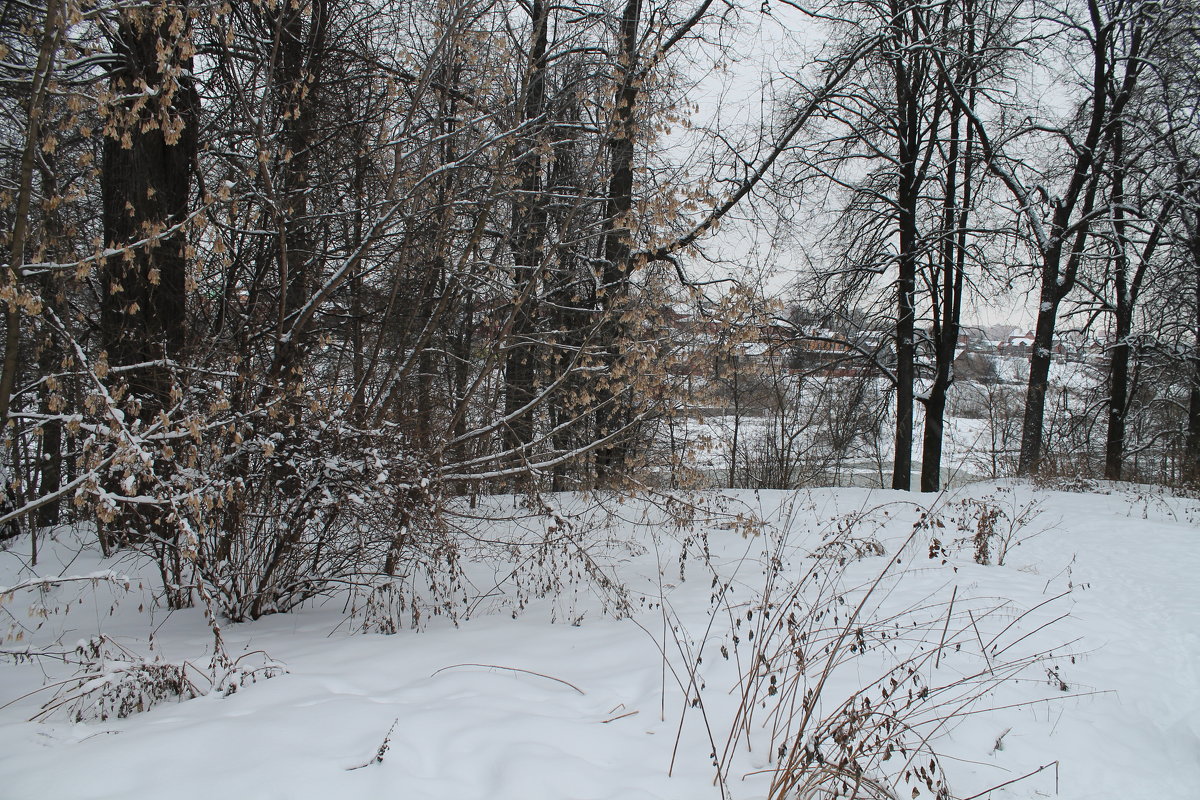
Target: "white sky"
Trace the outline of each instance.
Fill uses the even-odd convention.
[[[713,47],[694,60],[692,68],[695,82],[687,96],[699,107],[692,119],[695,128],[718,131],[724,136],[749,143],[740,153],[743,159],[756,161],[753,145],[756,132],[770,123],[773,89],[786,88],[788,75],[809,63],[808,54],[817,51],[825,39],[821,26],[792,8],[772,4],[770,16],[755,10],[743,10],[723,38],[727,54],[714,66]],[[688,267],[696,275],[718,277],[731,273],[741,279],[762,279],[767,292],[788,300],[790,284],[803,277],[806,267],[805,240],[799,224],[789,227],[791,244],[762,224],[727,220],[718,233],[704,240],[706,253],[716,264],[692,263]],[[1024,328],[1033,324],[1033,300],[1023,291],[992,290],[990,297],[970,297],[964,323],[974,325],[1009,323]],[[678,163],[696,159],[701,152],[697,134],[676,130],[665,143],[666,157]],[[819,212],[818,208],[800,209],[803,214]],[[734,216],[745,216],[740,209]]]

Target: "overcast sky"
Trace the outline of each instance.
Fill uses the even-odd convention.
[[[824,44],[826,29],[791,7],[772,5],[770,14],[745,9],[718,35],[725,52],[723,56],[711,46],[693,57],[688,98],[698,107],[691,118],[696,130],[717,131],[727,139],[743,142],[738,155],[749,161],[757,160],[755,148],[779,100],[776,96],[793,84],[790,79],[811,62],[810,56]],[[689,268],[700,277],[735,276],[744,280],[762,280],[767,293],[787,300],[795,293],[790,287],[809,270],[808,258],[819,251],[814,242],[820,225],[816,220],[798,221],[781,232],[776,224],[748,220],[746,211],[740,210],[705,242],[705,251],[713,263],[692,263]],[[964,322],[970,325],[1009,323],[1021,327],[1031,327],[1034,316],[1026,285],[1009,292],[990,287],[987,297],[969,296]],[[692,163],[712,152],[712,144],[704,145],[699,134],[678,128],[664,141],[669,161]],[[800,207],[803,216],[820,214],[823,208]]]

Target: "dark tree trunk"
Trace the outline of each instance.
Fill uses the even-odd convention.
[[[12,227],[7,236],[8,264],[6,269],[0,271],[0,285],[11,290],[10,282],[19,281],[22,275],[33,195],[33,174],[38,151],[42,143],[41,119],[44,100],[49,89],[62,20],[60,2],[47,2],[35,71],[29,86],[28,114],[20,146],[21,154],[13,212]],[[3,363],[0,369],[0,426],[7,426],[11,401],[20,364],[20,337],[22,312],[16,303],[8,302],[4,304],[5,326]],[[10,476],[0,475],[0,480],[9,480]]]
[[[122,14],[113,45],[119,66],[110,74],[111,89],[115,97],[136,97],[113,109],[114,127],[104,141],[101,183],[103,234],[108,246],[127,249],[108,259],[101,276],[100,338],[110,366],[129,368],[119,374],[128,384],[128,400],[147,424],[172,404],[172,360],[178,359],[185,347],[186,223],[196,155],[199,100],[193,83],[190,58],[181,57],[179,31],[187,31],[189,10],[185,2],[166,5],[166,18],[153,25],[153,18],[132,12]],[[160,512],[122,509],[113,526],[118,543],[130,536],[172,541],[176,531]],[[171,590],[168,601],[175,606],[187,604],[184,595]]]
[[[1121,121],[1117,120],[1113,127],[1113,148],[1114,164],[1110,194],[1110,204],[1113,209],[1114,254],[1112,258],[1115,326],[1115,339],[1110,357],[1108,411],[1105,451],[1105,478],[1116,481],[1121,479],[1126,435],[1126,418],[1128,407],[1130,348],[1133,307],[1135,300],[1134,289],[1130,286],[1128,241],[1124,216],[1125,190],[1124,140]]]
[[[114,51],[120,62],[111,79],[113,94],[139,96],[146,86],[157,91],[138,112],[132,105],[120,107],[118,113],[133,115],[104,141],[102,176],[103,231],[106,244],[120,248],[144,240],[151,232],[153,241],[131,247],[108,260],[102,276],[101,313],[101,340],[111,366],[136,366],[127,373],[130,393],[142,403],[142,417],[149,420],[170,403],[171,375],[165,360],[177,357],[185,346],[186,235],[183,230],[170,230],[186,221],[196,153],[196,128],[199,100],[192,81],[190,59],[178,59],[166,75],[159,64],[160,48],[173,48],[169,20],[158,26],[127,15],[119,25]],[[187,18],[186,4],[173,4],[170,11]]]
[[[1193,226],[1190,232],[1190,240],[1189,245],[1194,282],[1195,322],[1194,334],[1196,338],[1192,346],[1190,375],[1191,381],[1188,412],[1184,471],[1185,481],[1194,484],[1200,484],[1200,210],[1193,211]]]
[[[474,297],[473,293],[467,293],[463,299],[462,320],[458,327],[452,343],[454,354],[454,367],[452,373],[452,394],[456,408],[463,408],[467,402],[470,382],[469,369],[474,341],[475,326]],[[468,430],[468,422],[466,414],[457,414],[451,431],[452,437],[459,440],[464,438]],[[460,462],[466,462],[469,456],[468,443],[462,442],[453,456]]]
[[[974,140],[972,128],[967,128],[965,146],[960,144],[963,110],[955,106],[950,112],[949,140],[945,175],[940,269],[940,297],[935,304],[934,332],[935,374],[925,402],[925,417],[920,486],[922,492],[935,492],[941,489],[941,467],[944,436],[944,417],[948,394],[954,379],[953,368],[961,325],[961,309],[966,262],[967,226],[973,199]],[[968,32],[964,43],[967,60],[959,74],[968,87],[966,94],[968,108],[975,105],[974,25],[975,19],[973,5],[969,2],[964,6],[963,19]],[[961,175],[961,200],[958,194]],[[944,27],[949,27],[948,15]]]
[[[1049,384],[1049,370],[1053,359],[1054,339],[1059,305],[1074,287],[1083,250],[1089,234],[1089,225],[1083,221],[1077,223],[1071,251],[1064,268],[1062,262],[1067,221],[1077,201],[1060,202],[1054,214],[1052,244],[1043,251],[1040,279],[1041,286],[1039,307],[1031,355],[1017,472],[1022,475],[1034,474],[1041,468],[1044,452],[1043,434],[1046,396]],[[1100,177],[1085,164],[1078,164],[1077,175],[1085,175],[1088,184],[1082,200],[1081,212],[1086,219],[1094,207]]]
[[[534,400],[539,347],[535,340],[536,297],[543,258],[546,223],[546,199],[542,194],[543,159],[541,154],[546,124],[546,85],[549,14],[548,6],[541,0],[534,0],[530,8],[533,30],[524,87],[521,120],[527,131],[519,140],[515,156],[518,191],[513,210],[514,307],[505,365],[506,388],[504,414],[511,418],[504,430],[503,445],[505,450],[517,452],[531,443],[534,435],[534,412],[527,408]]]
[[[596,435],[598,439],[617,434],[631,422],[629,406],[623,388],[625,379],[619,376],[622,361],[618,344],[624,333],[623,326],[614,317],[614,310],[625,296],[631,267],[632,243],[629,216],[633,206],[633,177],[636,135],[635,111],[640,88],[637,54],[637,35],[641,20],[642,0],[627,0],[621,18],[616,62],[620,79],[615,96],[615,115],[607,145],[610,173],[605,211],[606,225],[603,241],[603,265],[601,276],[600,312],[603,316],[602,340],[608,349],[605,357],[609,376],[598,393],[597,426]],[[610,481],[624,469],[629,450],[629,436],[619,435],[614,441],[597,449],[595,458],[597,478],[601,483]]]
[[[1112,480],[1121,480],[1127,438],[1128,416],[1136,386],[1130,377],[1131,361],[1134,355],[1132,337],[1134,315],[1148,267],[1163,233],[1164,227],[1175,208],[1173,200],[1165,201],[1134,266],[1130,264],[1133,248],[1128,236],[1126,181],[1124,126],[1120,120],[1114,125],[1113,146],[1115,166],[1112,172],[1111,198],[1110,205],[1113,210],[1113,305],[1115,336],[1109,370],[1108,422],[1105,450],[1105,478]]]
[[[924,404],[925,416],[920,485],[921,492],[935,492],[940,490],[941,464],[944,434],[944,417],[947,398],[945,389],[937,389],[936,384]]]
[[[953,199],[956,188],[956,172],[958,168],[957,142],[952,140],[947,180],[948,193],[951,198],[947,205],[946,220],[951,223],[946,227],[943,260],[941,271],[941,296],[937,308],[939,317],[935,322],[935,374],[924,404],[925,416],[921,479],[921,492],[934,492],[940,490],[941,466],[944,432],[944,417],[948,394],[954,380],[953,368],[961,325],[961,306],[965,273],[966,229],[972,196],[971,154],[969,143],[963,175],[962,208],[955,212]],[[953,125],[951,136],[956,140],[959,126]]]
[[[917,224],[920,180],[918,163],[921,139],[921,115],[919,105],[922,78],[920,65],[915,62],[898,32],[897,52],[892,55],[898,116],[896,122],[899,168],[896,203],[899,243],[897,262],[895,347],[896,411],[892,488],[906,491],[911,488],[914,405],[915,359],[915,313],[914,302],[918,251],[920,240]],[[904,11],[894,2],[893,10],[898,18]]]
[[[282,113],[281,143],[284,149],[285,161],[280,170],[277,255],[279,294],[277,317],[277,336],[284,337],[293,319],[308,302],[318,271],[315,237],[309,212],[309,193],[317,108],[322,91],[323,70],[328,24],[327,0],[311,0],[304,10],[284,2],[276,10],[279,41],[279,61],[273,65],[277,97]],[[281,380],[286,394],[303,379],[303,355],[307,346],[307,337],[297,334],[279,342],[279,354],[271,380]],[[285,420],[298,414],[298,401],[288,404],[290,413],[281,417]]]
[[[53,420],[44,425],[40,439],[40,461],[38,467],[38,495],[43,497],[57,492],[62,487],[62,475],[63,427],[61,421]],[[59,525],[61,502],[48,502],[38,509],[38,525],[42,527]],[[47,413],[49,409],[43,399],[42,410]],[[44,369],[44,364],[38,364]]]
[[[1190,484],[1200,484],[1200,349],[1196,349],[1192,355],[1191,386],[1189,397],[1189,402],[1185,451],[1184,477],[1186,482]]]
[[[1043,267],[1042,289],[1031,355],[1022,428],[1018,472],[1024,475],[1036,472],[1040,467],[1043,456],[1043,432],[1046,395],[1049,383],[1049,370],[1052,360],[1053,341],[1060,295],[1055,282],[1058,272],[1057,265],[1058,257],[1055,253],[1047,255]]]
[[[54,494],[62,487],[64,426],[59,414],[65,401],[60,393],[65,387],[44,380],[39,382],[39,409],[48,419],[40,426],[41,434],[38,438],[37,496],[42,497]],[[44,377],[56,374],[60,370],[64,352],[56,336],[47,329],[37,348],[39,374]],[[46,252],[47,260],[58,261],[60,256],[59,243],[68,241],[61,216],[57,211],[49,211],[45,216]],[[62,282],[59,277],[50,274],[39,276],[43,302],[61,318],[65,299]],[[54,153],[43,153],[41,161],[43,168],[42,181],[44,195],[48,197],[58,196],[60,190],[57,184],[58,165]],[[62,503],[54,500],[37,509],[37,523],[39,527],[48,527],[60,524]]]
[[[1115,339],[1110,358],[1109,373],[1108,419],[1105,448],[1105,477],[1110,480],[1121,480],[1122,474],[1127,422],[1129,379],[1131,319],[1119,309],[1116,316]]]
[[[546,292],[546,325],[554,332],[551,346],[554,350],[545,360],[546,382],[561,381],[549,405],[553,450],[560,455],[578,448],[583,438],[570,421],[584,414],[580,379],[569,374],[576,363],[574,355],[584,350],[587,327],[596,303],[592,294],[595,284],[575,241],[580,240],[576,208],[590,190],[584,187],[577,142],[581,117],[578,103],[568,97],[555,123],[560,126],[550,136],[555,145],[548,193],[561,201],[551,218],[557,232],[553,271],[548,273]],[[562,492],[586,476],[587,464],[581,460],[560,462],[553,467],[552,490]],[[564,204],[561,198],[572,198]]]
[[[908,491],[911,487],[915,374],[914,351],[915,316],[913,305],[916,267],[914,250],[916,237],[915,214],[915,197],[902,186],[900,197],[900,242],[899,272],[896,285],[897,317],[895,336],[896,360],[896,420],[894,440],[894,456],[891,488]]]

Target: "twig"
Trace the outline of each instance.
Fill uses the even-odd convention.
[[[455,668],[464,667],[478,667],[504,670],[528,674],[548,679],[562,684],[576,691],[581,695],[587,695],[583,690],[567,681],[553,676],[521,668],[503,666],[499,665],[478,663],[461,663],[447,666],[439,669],[432,673],[430,678],[444,671]]]
[[[1005,787],[1026,779],[1041,772],[1051,766],[1055,766],[1057,773],[1058,762],[1057,760],[1044,765],[1022,776],[997,785],[969,797],[963,798],[961,800],[974,800],[1001,788]]]
[[[33,588],[44,589],[54,588],[64,583],[89,581],[95,584],[107,581],[123,587],[127,590],[131,587],[132,579],[110,570],[105,570],[86,575],[64,576],[51,576],[35,578],[8,586],[0,586],[0,599],[20,591]]]
[[[998,656],[1001,655],[1009,649],[1024,640],[1036,634],[1045,628],[1055,624],[1070,616],[1068,612],[1039,626],[1020,637],[1009,644],[1004,648],[994,654]]]
[[[375,756],[370,759],[366,762],[357,766],[345,768],[349,771],[360,769],[376,763],[382,763],[385,755],[389,748],[390,742],[390,738],[398,722],[398,716],[389,728],[376,752]]]
[[[1092,691],[1067,694],[1056,697],[1042,698],[973,710],[957,711],[947,716],[947,719],[969,716],[1014,708],[1022,708],[1032,706],[1038,703],[1058,702],[1067,699],[1087,697],[1106,694],[1113,694],[1115,690],[1097,690]],[[961,800],[970,800],[968,797]]]
[[[935,659],[935,669],[940,666],[940,657],[945,646],[945,637],[948,630],[949,623],[953,613],[953,609],[956,597],[957,589],[957,585],[955,585],[952,592],[952,596],[950,601],[945,623],[942,633],[936,658]]]
[[[1044,606],[1070,594],[1072,590],[1068,590],[1052,597],[1024,611],[1014,619],[1003,629],[989,640],[988,645],[992,645],[1010,629],[1019,623],[1028,615]]]
[[[971,625],[975,632],[979,643],[981,647],[981,652],[988,666],[989,673],[994,675],[994,671],[978,628],[976,622],[970,609],[968,609],[968,615],[971,621]]]

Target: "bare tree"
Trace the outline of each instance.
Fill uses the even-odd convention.
[[[1026,473],[1036,470],[1042,458],[1046,396],[1059,305],[1075,287],[1088,236],[1097,220],[1109,212],[1102,193],[1103,171],[1111,148],[1114,122],[1123,119],[1146,65],[1144,58],[1148,31],[1158,12],[1158,6],[1133,0],[1111,3],[1088,0],[1079,8],[1067,7],[1059,15],[1035,16],[1028,22],[1034,32],[1044,27],[1056,31],[1062,59],[1080,58],[1087,70],[1081,70],[1075,111],[1067,122],[1033,121],[1015,130],[1001,130],[990,124],[955,91],[954,98],[978,136],[981,159],[1012,197],[1016,218],[1027,232],[1036,261],[1039,301],[1027,391],[1019,471]],[[1059,161],[1039,168],[1014,153],[1029,136],[1047,137],[1059,147]]]

